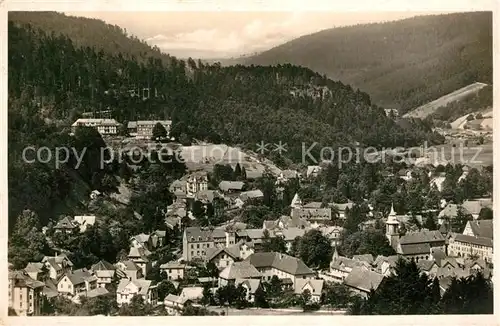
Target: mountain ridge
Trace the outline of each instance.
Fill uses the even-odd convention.
[[[289,63],[310,68],[335,80],[340,80],[369,94],[377,105],[390,109],[397,109],[403,114],[412,109],[452,91],[476,81],[487,83],[492,83],[492,12],[474,12],[440,15],[418,16],[397,21],[349,26],[334,28],[303,36],[241,61],[246,65],[261,65]]]

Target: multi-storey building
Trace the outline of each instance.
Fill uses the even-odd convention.
[[[8,290],[8,307],[14,310],[18,316],[40,315],[42,292],[45,285],[44,283],[33,279],[24,271],[10,271],[8,277],[9,277]]]
[[[115,119],[104,119],[84,118],[80,118],[75,121],[72,125],[72,131],[75,132],[77,127],[91,127],[96,128],[98,132],[102,135],[114,135],[118,134],[119,129],[120,125]]]
[[[172,122],[171,120],[140,120],[138,121],[132,121],[128,123],[127,128],[130,136],[134,136],[141,139],[150,139],[153,135],[153,130],[156,124],[160,123],[165,129],[168,135],[170,133]]]

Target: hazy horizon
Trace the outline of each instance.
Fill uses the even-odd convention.
[[[301,36],[310,34],[334,27],[341,27],[359,24],[383,22],[399,20],[416,16],[438,14],[438,12],[323,12],[181,12],[65,12],[66,15],[78,16],[101,19],[107,23],[119,26],[153,46],[158,46],[162,51],[180,58],[213,59],[224,59],[237,57],[267,50]]]

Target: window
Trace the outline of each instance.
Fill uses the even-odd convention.
[[[191,244],[191,249],[195,248],[194,247],[194,244]]]
[[[197,249],[201,248],[200,247],[199,243],[198,245],[197,243]]]

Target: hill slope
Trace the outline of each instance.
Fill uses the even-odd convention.
[[[18,26],[29,25],[34,29],[42,29],[46,34],[64,35],[70,38],[75,46],[95,48],[97,51],[102,50],[107,54],[116,55],[119,53],[130,58],[134,57],[143,62],[149,57],[163,60],[164,65],[170,63],[170,55],[161,52],[158,47],[151,47],[145,42],[135,37],[130,35],[120,26],[108,24],[101,20],[83,17],[68,16],[63,13],[51,12],[30,12],[26,11],[20,12],[10,11],[7,18]]]
[[[472,96],[476,94],[482,89],[489,85],[482,83],[473,83],[441,97],[417,108],[405,114],[404,117],[424,118],[434,113],[438,108],[443,107],[453,102],[459,101],[468,97]]]
[[[374,103],[383,107],[397,109],[403,113],[455,90],[477,81],[487,83],[492,83],[492,12],[475,12],[442,15],[422,16],[393,22],[361,25],[330,29],[301,37],[262,53],[244,60],[245,64],[265,65],[269,64],[288,63],[304,66],[358,88],[370,95]]]

